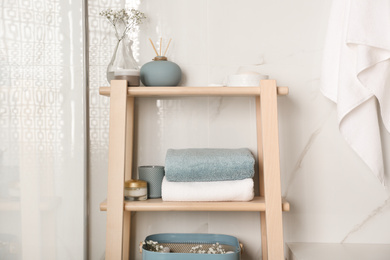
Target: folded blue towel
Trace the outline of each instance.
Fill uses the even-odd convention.
[[[167,181],[178,182],[188,182],[192,181],[201,182],[214,181],[235,180],[239,180],[247,178],[252,178],[254,175],[254,166],[255,160],[250,150],[246,148],[238,149],[214,149],[210,148],[200,149],[193,148],[191,149],[168,149],[165,161],[165,174]]]

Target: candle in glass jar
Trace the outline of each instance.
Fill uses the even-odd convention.
[[[147,198],[147,182],[140,180],[129,180],[125,182],[124,189],[124,199],[128,201],[135,201],[146,200]]]

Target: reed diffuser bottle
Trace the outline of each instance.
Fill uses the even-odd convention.
[[[162,56],[162,40],[160,37],[160,53],[158,53],[151,39],[149,39],[156,54],[156,56],[152,61],[145,64],[141,67],[140,75],[142,83],[146,86],[177,86],[180,82],[182,74],[180,67],[176,63],[169,61],[165,55],[168,49],[171,42],[171,38]]]

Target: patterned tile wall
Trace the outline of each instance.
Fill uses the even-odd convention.
[[[10,235],[15,237],[17,245],[14,251],[17,255],[28,255],[32,258],[39,259],[71,251],[72,256],[83,257],[84,230],[83,225],[84,200],[83,202],[85,167],[83,156],[85,151],[83,140],[85,136],[84,108],[85,90],[83,70],[83,35],[80,25],[82,21],[82,3],[72,3],[60,0],[34,0],[1,1],[0,26],[0,165],[0,207],[5,210],[0,211],[0,237]],[[63,202],[53,209],[53,219],[46,219],[49,224],[40,226],[45,215],[39,205],[60,200]],[[67,195],[63,185],[69,182],[74,182],[74,196],[80,196],[70,212],[68,206],[72,197]],[[75,233],[81,238],[72,240],[63,230],[69,230],[69,225],[79,228]],[[78,250],[69,250],[74,245],[80,246]],[[74,222],[62,220],[74,218]],[[61,244],[57,238],[61,236]]]

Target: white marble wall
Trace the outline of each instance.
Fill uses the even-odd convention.
[[[390,226],[387,222],[390,216],[389,192],[384,189],[345,142],[338,130],[335,105],[321,95],[319,90],[322,53],[331,1],[309,0],[285,1],[247,0],[243,1],[209,0],[150,0],[132,4],[145,12],[149,18],[147,24],[143,25],[136,42],[139,60],[141,65],[154,57],[148,38],[157,41],[161,37],[174,39],[167,57],[180,65],[184,74],[183,85],[196,86],[223,83],[227,75],[234,73],[243,66],[268,75],[281,86],[290,86],[290,95],[279,98],[280,144],[282,191],[291,204],[291,211],[284,214],[285,242],[331,242],[390,243]],[[247,147],[256,153],[256,142],[254,114],[254,100],[250,98],[187,98],[162,99],[146,98],[137,102],[136,155],[136,165],[155,164],[163,166],[166,148],[201,147]],[[100,259],[104,253],[105,225],[105,213],[98,212],[98,205],[106,196],[108,98],[97,96],[98,85],[106,85],[104,73],[109,57],[105,51],[110,51],[110,30],[96,14],[97,10],[109,7],[122,6],[120,1],[104,2],[89,0],[90,19],[95,25],[90,25],[91,87],[91,132],[93,136],[91,140],[90,227],[90,259]],[[163,213],[134,213],[131,259],[142,259],[136,251],[137,244],[148,234],[163,232],[203,232],[231,234],[238,237],[246,248],[244,259],[258,259],[261,252],[258,214],[254,213],[182,212],[167,212]],[[390,142],[389,135],[385,131],[384,150]]]

